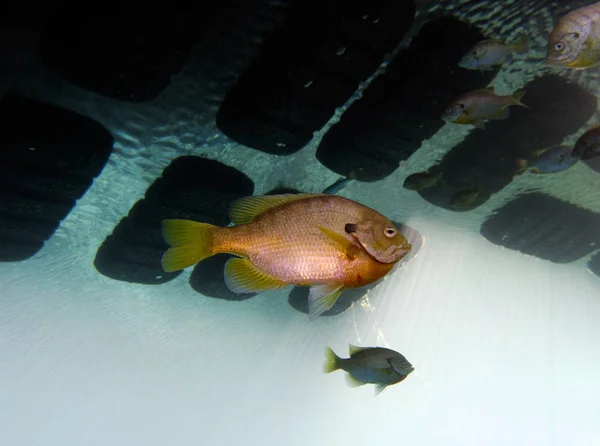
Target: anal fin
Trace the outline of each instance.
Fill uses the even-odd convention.
[[[378,383],[375,388],[375,396],[378,396],[384,390],[388,387],[388,384],[380,383]]]
[[[289,284],[275,278],[269,276],[263,273],[256,268],[249,259],[235,258],[228,260],[225,266],[225,282],[228,289],[235,293],[257,293],[265,291],[283,288]]]

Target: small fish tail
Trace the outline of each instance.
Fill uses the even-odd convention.
[[[162,231],[165,241],[171,246],[164,254],[161,261],[162,267],[165,272],[173,272],[189,267],[214,254],[213,247],[214,232],[217,227],[210,224],[180,219],[168,219],[162,221]]]
[[[521,100],[525,94],[526,93],[525,89],[518,89],[512,96],[512,100],[514,105],[521,106],[530,109],[532,108],[522,103]]]
[[[517,172],[518,174],[522,173],[527,170],[528,166],[528,161],[523,159],[518,159],[517,158],[516,163],[518,169]]]
[[[512,45],[514,51],[521,53],[527,52],[529,48],[528,36],[526,34],[522,34]]]
[[[340,363],[341,358],[337,356],[331,348],[327,347],[325,351],[326,360],[324,364],[323,371],[326,374],[340,369]]]

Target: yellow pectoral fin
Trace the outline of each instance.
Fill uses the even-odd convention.
[[[453,122],[457,124],[470,124],[472,121],[468,114],[463,112],[463,113],[456,118]]]
[[[263,273],[256,268],[249,259],[233,258],[226,262],[224,274],[225,278],[225,283],[229,290],[235,293],[259,293],[265,291],[283,288],[289,284]]]
[[[534,158],[538,158],[544,153],[548,150],[550,149],[548,148],[544,148],[542,149],[537,150],[531,153]]]
[[[229,214],[232,222],[236,224],[242,224],[250,222],[268,210],[289,202],[295,201],[312,197],[318,196],[323,194],[282,194],[278,195],[254,196],[245,197],[235,200],[230,206]]]
[[[318,226],[318,229],[329,239],[339,246],[349,260],[354,260],[357,256],[360,249],[345,237],[343,235],[339,234],[334,231],[324,227]]]
[[[594,67],[600,63],[600,56],[597,52],[593,45],[588,44],[590,41],[593,42],[593,40],[587,39],[583,49],[574,60],[566,64],[566,66],[576,69],[582,69]]]

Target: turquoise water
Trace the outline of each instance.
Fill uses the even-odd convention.
[[[600,393],[600,278],[586,266],[594,253],[569,263],[556,263],[492,244],[479,233],[483,222],[521,193],[534,190],[595,212],[600,212],[600,174],[582,162],[563,172],[545,176],[520,175],[476,209],[463,213],[437,207],[401,185],[409,174],[430,168],[474,130],[447,123],[390,175],[377,182],[351,182],[339,194],[360,202],[417,231],[411,235],[418,250],[381,283],[343,313],[313,321],[288,304],[289,289],[266,293],[238,302],[202,296],[190,286],[191,270],[162,285],[144,285],[111,279],[93,267],[98,248],[173,159],[186,154],[215,160],[244,172],[255,183],[254,194],[261,195],[282,184],[304,191],[321,191],[341,176],[314,160],[321,138],[368,89],[370,78],[302,150],[287,156],[270,155],[232,141],[213,124],[220,102],[239,74],[257,54],[261,45],[244,34],[210,36],[230,39],[230,53],[200,43],[170,85],[156,99],[136,104],[115,100],[78,88],[50,72],[34,55],[39,35],[7,28],[2,33],[8,69],[1,87],[75,111],[102,124],[116,140],[107,165],[39,252],[25,261],[0,263],[0,409],[0,445],[97,444],[149,445],[220,444],[351,445],[409,443],[419,445],[600,445],[600,413],[595,396]],[[502,69],[492,81],[497,91],[508,94],[543,74],[554,73],[596,94],[600,87],[600,71],[564,72],[542,66],[547,35],[555,18],[567,11],[565,3],[584,5],[592,2],[516,2],[448,1],[423,6],[401,48],[408,46],[422,23],[445,12],[480,27],[485,34],[512,41],[525,31],[530,35],[531,52]],[[403,353],[416,369],[407,379],[374,398],[372,387],[348,388],[342,373],[322,374],[325,346],[345,355],[348,344],[389,347]],[[205,60],[214,60],[223,74],[217,77],[206,68]],[[585,131],[583,127],[564,139],[568,145]],[[596,112],[587,124],[599,122]]]

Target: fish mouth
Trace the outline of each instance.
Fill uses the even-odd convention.
[[[399,373],[403,375],[407,375],[409,374],[415,370],[414,367],[410,366],[411,367],[406,367],[402,369],[398,370],[398,374]]]
[[[398,259],[395,261],[399,261],[403,259],[406,255],[410,253],[412,249],[412,245],[410,244],[405,244],[401,246],[392,251],[391,257],[396,258]],[[393,262],[388,262],[391,263]]]
[[[553,67],[562,68],[568,68],[568,62],[564,62],[554,58],[550,56],[547,56],[544,60],[545,64]]]
[[[406,256],[412,249],[412,245],[410,243],[399,246],[395,246],[391,247],[384,251],[378,251],[367,245],[363,245],[361,242],[361,245],[372,258],[381,263],[386,264],[391,264],[396,263]]]

